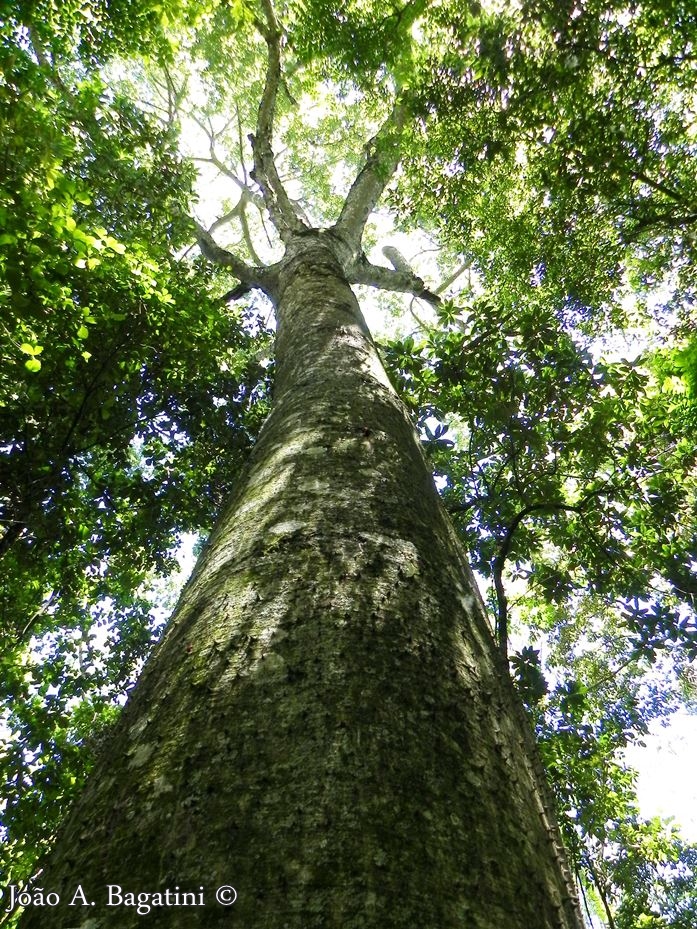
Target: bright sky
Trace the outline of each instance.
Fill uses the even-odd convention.
[[[697,714],[680,711],[669,717],[669,725],[654,724],[645,740],[645,747],[634,747],[626,753],[630,764],[638,770],[638,797],[642,814],[646,816],[674,817],[676,824],[680,826],[683,837],[697,843],[697,727]]]

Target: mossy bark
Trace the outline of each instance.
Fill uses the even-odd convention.
[[[492,640],[477,589],[436,493],[408,415],[389,384],[352,292],[346,283],[329,235],[300,236],[289,250],[278,281],[277,377],[273,407],[243,481],[209,541],[161,643],[134,689],[110,748],[66,825],[40,883],[68,900],[79,882],[92,906],[28,908],[20,927],[124,927],[144,924],[133,906],[105,906],[107,884],[133,892],[193,891],[205,894],[205,906],[157,906],[144,918],[147,926],[270,929],[580,929],[528,729]],[[233,884],[239,896],[231,908],[215,903],[215,888]]]

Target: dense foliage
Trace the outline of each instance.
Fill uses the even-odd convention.
[[[697,16],[680,0],[492,3],[314,3],[277,5],[284,32],[285,70],[278,104],[280,169],[313,223],[332,221],[368,140],[398,94],[409,115],[402,137],[403,169],[389,192],[390,219],[373,224],[374,241],[396,227],[438,242],[439,258],[421,272],[449,279],[438,308],[414,307],[382,349],[390,373],[418,423],[445,502],[490,596],[492,625],[531,716],[559,803],[571,857],[590,901],[611,926],[681,929],[695,923],[694,850],[660,823],[641,820],[622,750],[695,690],[697,339],[694,334],[694,223]],[[169,571],[181,532],[206,532],[231,486],[264,415],[271,373],[266,311],[254,294],[237,303],[219,299],[235,282],[197,255],[192,215],[217,217],[208,227],[256,265],[279,251],[252,177],[248,141],[264,85],[265,55],[255,3],[136,2],[10,4],[1,24],[0,322],[3,336],[0,375],[0,655],[2,690],[3,880],[24,880],[83,776],[99,740],[156,635],[146,580]],[[208,175],[197,204],[195,165]]]
[[[114,715],[113,699],[123,694],[154,638],[153,619],[144,584],[153,571],[170,573],[178,535],[210,526],[263,415],[268,376],[255,357],[265,338],[253,311],[223,309],[212,295],[228,288],[199,263],[177,261],[174,254],[190,241],[187,211],[191,193],[191,169],[177,154],[175,135],[103,80],[93,64],[122,39],[95,23],[83,6],[64,6],[59,20],[43,19],[46,9],[23,9],[3,27],[0,121],[3,141],[3,169],[0,190],[0,246],[2,357],[0,368],[0,557],[0,657],[3,716],[2,788],[7,879],[26,879],[40,844],[51,831],[85,772],[85,741],[95,744],[95,732]],[[103,20],[133,37],[129,21]],[[37,18],[21,26],[19,17],[34,13]],[[73,41],[84,56],[74,59]]]

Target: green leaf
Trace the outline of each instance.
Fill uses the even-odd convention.
[[[85,339],[89,336],[89,331],[86,326],[82,325],[77,329],[77,335],[78,339]]]
[[[21,343],[20,350],[24,353],[33,356],[37,356],[43,352],[43,347],[39,345],[33,346],[28,343]]]
[[[126,246],[111,236],[106,236],[105,241],[106,246],[116,253],[120,254],[124,254],[126,251]]]
[[[41,361],[37,358],[30,358],[25,362],[25,366],[29,371],[34,372],[38,372],[41,368]]]

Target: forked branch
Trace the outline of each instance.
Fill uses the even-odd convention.
[[[286,243],[292,234],[308,229],[287,194],[278,174],[272,149],[273,127],[278,89],[281,82],[281,42],[282,34],[271,0],[261,0],[266,22],[257,24],[266,42],[268,53],[266,79],[258,112],[256,134],[249,135],[254,157],[252,177],[260,187],[266,207],[282,240]]]
[[[377,133],[365,146],[366,162],[354,181],[347,195],[335,228],[336,232],[352,247],[356,256],[360,250],[360,245],[366,222],[373,211],[383,192],[398,167],[401,155],[401,137],[407,114],[405,105],[397,101],[392,111]]]

